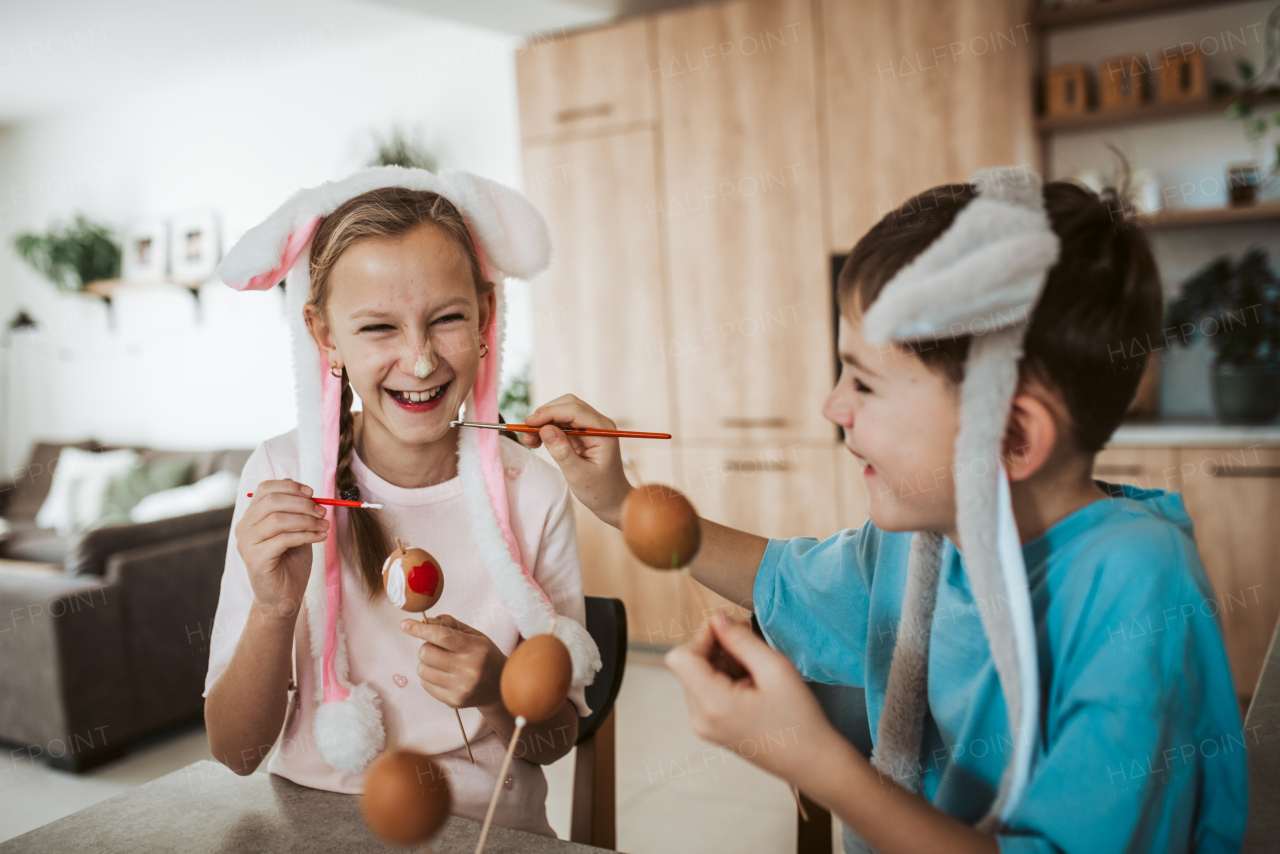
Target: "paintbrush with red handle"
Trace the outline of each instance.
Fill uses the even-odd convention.
[[[373,503],[340,499],[324,498],[318,498],[312,497],[310,500],[317,504],[330,506],[349,507],[371,509],[383,509],[383,505],[379,503]],[[246,496],[253,497],[254,493],[250,492]]]

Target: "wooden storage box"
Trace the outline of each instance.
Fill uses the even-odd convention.
[[[1146,96],[1147,82],[1147,70],[1139,57],[1130,56],[1108,59],[1101,64],[1099,72],[1099,107],[1104,110],[1117,110],[1134,109],[1141,105]]]
[[[1172,57],[1166,55],[1164,64],[1155,71],[1157,100],[1161,102],[1177,102],[1199,100],[1207,97],[1204,56],[1200,51],[1194,49],[1186,53],[1180,53]]]
[[[1090,71],[1087,65],[1077,64],[1061,66],[1049,69],[1046,76],[1045,91],[1046,114],[1050,116],[1075,115],[1086,113],[1090,107]]]

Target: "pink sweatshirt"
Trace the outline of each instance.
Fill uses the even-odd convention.
[[[399,622],[410,615],[392,605],[383,593],[370,603],[359,570],[344,559],[342,605],[352,684],[367,682],[380,697],[388,747],[405,747],[434,756],[451,783],[454,813],[482,821],[507,746],[474,708],[460,710],[477,765],[469,762],[454,711],[425,692],[415,674],[420,641],[400,631]],[[375,474],[356,455],[352,467],[364,501],[384,503],[378,515],[390,537],[427,550],[438,559],[445,576],[444,593],[429,615],[448,615],[484,633],[507,655],[520,639],[509,608],[483,566],[473,538],[459,478],[423,488],[398,488]],[[506,474],[512,526],[526,565],[560,613],[586,624],[571,494],[559,470],[530,451],[504,438],[499,442]],[[299,478],[297,429],[260,444],[243,469],[211,642],[205,695],[229,663],[254,601],[247,570],[237,548],[234,530],[251,499],[245,496],[265,480]],[[312,732],[315,707],[314,667],[294,667],[298,688],[268,770],[304,786],[345,793],[361,793],[364,775],[338,773],[322,760]],[[521,759],[518,746],[494,817],[496,824],[553,836],[545,814],[546,782],[541,767]],[[311,662],[305,615],[297,621],[294,643],[295,662]],[[336,507],[340,554],[347,555],[346,510]],[[589,714],[581,687],[569,694],[581,715]]]

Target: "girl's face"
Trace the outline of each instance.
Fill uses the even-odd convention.
[[[839,320],[838,347],[842,367],[838,381],[823,407],[824,416],[845,429],[845,445],[864,465],[864,478],[869,496],[870,519],[878,528],[888,531],[934,531],[954,537],[955,505],[952,469],[959,418],[959,390],[940,373],[929,369],[918,355],[897,345],[873,346],[865,341],[860,320],[846,318],[843,311]]]
[[[427,222],[399,237],[361,239],[342,253],[330,272],[328,298],[324,319],[308,305],[308,323],[331,364],[345,365],[351,385],[362,401],[366,429],[377,426],[407,445],[437,442],[448,432],[476,378],[481,354],[480,344],[494,311],[494,295],[478,296],[467,257],[442,230]]]

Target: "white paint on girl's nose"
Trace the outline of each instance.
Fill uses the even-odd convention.
[[[414,368],[414,373],[417,378],[426,378],[434,369],[436,365],[434,355],[430,352],[419,355]]]

